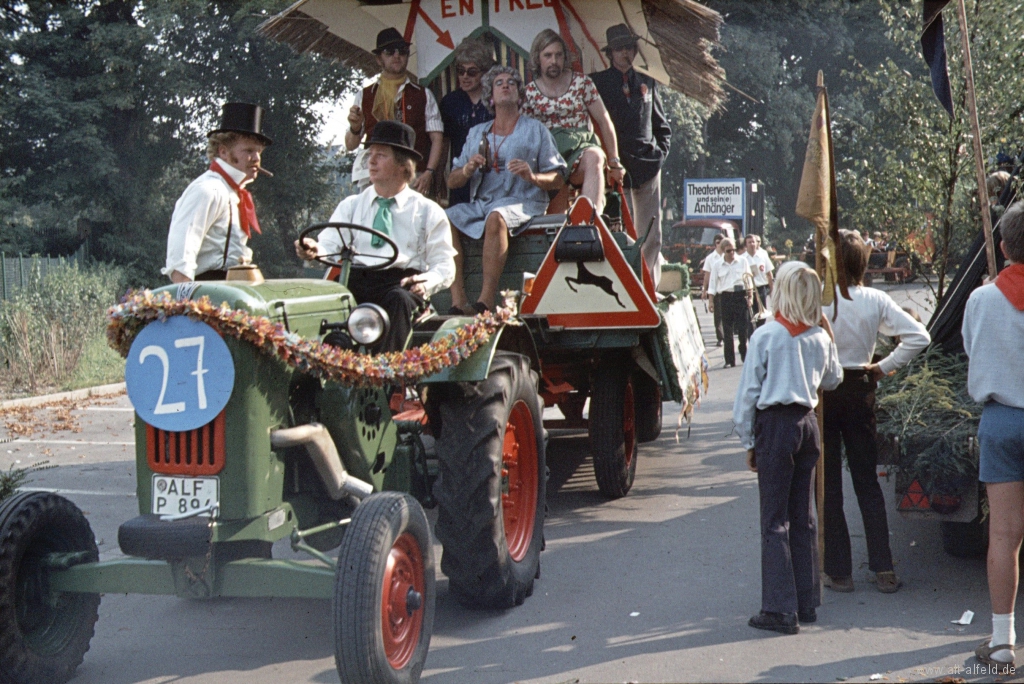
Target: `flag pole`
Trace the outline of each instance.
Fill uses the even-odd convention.
[[[957,0],[957,10],[964,56],[964,66],[966,78],[966,98],[968,103],[970,124],[972,133],[977,180],[983,230],[984,234],[989,275],[993,277],[997,276],[996,257],[988,196],[979,122],[976,103],[974,80],[965,4],[965,0]]]
[[[824,574],[825,539],[824,524],[825,491],[824,486],[825,476],[824,443],[822,438],[819,451],[819,458],[815,472],[815,493],[817,513],[817,528],[819,559],[819,573]],[[821,250],[825,246],[821,236],[821,231],[815,228],[815,269],[824,285],[826,279],[827,261]],[[823,439],[824,433],[823,395],[819,388],[816,416],[819,427],[819,434]],[[818,70],[816,85],[818,94],[824,87],[824,81],[823,70]],[[834,185],[834,175],[830,180],[830,184]],[[819,591],[823,592],[823,587],[819,585]],[[831,201],[829,211],[831,212]]]

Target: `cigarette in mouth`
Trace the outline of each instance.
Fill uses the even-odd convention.
[[[274,177],[274,174],[265,168],[261,166],[259,166],[258,168],[257,166],[257,171],[266,175],[269,177]]]

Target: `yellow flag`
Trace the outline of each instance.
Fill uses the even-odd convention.
[[[823,85],[823,74],[819,70],[817,100],[810,131],[796,209],[797,215],[807,219],[814,225],[817,235],[816,243],[822,257],[823,268],[818,270],[824,284],[822,304],[830,304],[834,301],[837,284],[844,298],[849,299],[844,274],[837,272],[837,253],[841,246],[838,231],[837,208],[835,189],[835,178],[830,119],[827,92]]]

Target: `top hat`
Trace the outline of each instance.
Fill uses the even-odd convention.
[[[271,146],[274,141],[261,133],[263,113],[263,109],[256,105],[245,103],[225,103],[222,107],[222,117],[220,127],[207,133],[207,138],[217,133],[232,132],[243,134],[254,137],[267,146]]]
[[[617,49],[627,47],[635,47],[639,39],[626,24],[617,24],[609,27],[606,31],[606,39],[607,45],[603,50],[607,52]]]
[[[374,55],[379,55],[385,48],[403,47],[408,48],[410,45],[399,31],[391,26],[377,33],[376,42],[376,48],[372,51]]]
[[[415,150],[416,133],[413,128],[406,124],[395,121],[385,120],[377,123],[374,127],[364,145],[367,147],[376,144],[389,146],[413,157],[417,162],[423,159],[422,154]]]

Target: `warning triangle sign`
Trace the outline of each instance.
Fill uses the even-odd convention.
[[[521,310],[523,314],[546,315],[549,325],[580,329],[609,328],[653,328],[660,324],[660,317],[647,290],[653,291],[652,283],[641,283],[627,262],[622,252],[600,217],[594,218],[594,207],[586,197],[580,197],[573,206],[570,215],[570,225],[588,225],[593,220],[598,230],[604,251],[604,261],[557,262],[554,257],[558,236],[552,244],[538,272],[530,294],[523,303]],[[645,279],[651,278],[645,272]]]
[[[898,507],[901,510],[913,510],[917,509],[926,510],[930,508],[929,498],[925,493],[919,481],[915,479],[908,488]]]

